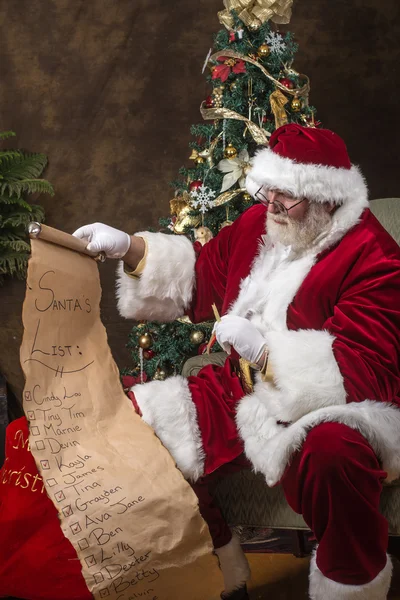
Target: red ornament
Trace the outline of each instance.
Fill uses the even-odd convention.
[[[206,108],[210,108],[214,107],[214,100],[212,96],[211,95],[207,97],[205,101],[205,106]]]
[[[236,36],[235,32],[231,31],[230,33],[229,31],[229,41],[230,43],[235,42],[236,38]]]
[[[287,78],[283,78],[279,79],[279,81],[280,83],[289,89],[294,89],[295,85],[293,81],[291,79]]]
[[[198,189],[199,188],[203,185],[203,181],[199,180],[194,180],[196,181],[192,181],[189,186],[189,191],[191,192]]]
[[[156,355],[155,351],[151,350],[152,349],[148,349],[143,351],[143,357],[147,360],[151,359]]]

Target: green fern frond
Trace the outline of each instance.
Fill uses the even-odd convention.
[[[21,239],[21,234],[18,233],[14,230],[9,230],[4,228],[0,228],[0,242],[2,243],[10,241],[16,241]]]
[[[30,213],[32,210],[32,205],[31,205],[22,198],[15,195],[9,196],[5,194],[1,194],[3,195],[0,195],[0,204],[13,205],[17,204],[21,207],[26,208]]]
[[[8,215],[3,218],[1,226],[10,228],[11,227],[17,228],[22,227],[26,227],[32,220],[31,216],[25,212],[19,211],[15,211]]]
[[[47,158],[44,154],[30,153],[16,149],[0,151],[0,285],[4,280],[4,276],[9,275],[24,279],[26,276],[27,264],[30,253],[30,247],[27,234],[27,227],[31,221],[44,221],[44,210],[40,205],[30,204],[25,195],[33,193],[46,193],[54,196],[53,186],[41,176],[47,164]],[[15,136],[14,131],[0,133],[0,140]]]
[[[31,207],[31,211],[30,220],[33,221],[43,222],[44,220],[44,209],[42,206],[38,205],[30,205]]]
[[[0,164],[9,161],[15,160],[20,158],[24,154],[20,151],[16,150],[7,150],[5,151],[0,151]]]
[[[4,140],[7,139],[11,137],[15,137],[16,136],[15,132],[11,131],[7,131],[3,132],[0,132],[0,140]]]
[[[0,185],[0,194],[4,195],[6,193],[12,194],[16,194],[19,199],[22,193],[46,193],[50,195],[54,195],[54,190],[52,185],[48,181],[41,179],[20,179],[22,180],[8,181]]]
[[[9,182],[18,181],[28,179],[38,179],[47,165],[47,157],[43,154],[29,154],[20,152],[20,155],[12,159],[10,158],[5,160],[0,165],[0,174],[3,179]]]
[[[19,276],[24,276],[26,270],[27,262],[29,257],[29,253],[11,252],[4,256],[0,257],[0,274],[7,274]]]
[[[30,244],[25,241],[21,239],[17,239],[12,241],[0,241],[0,256],[2,257],[6,256],[10,252],[17,252],[30,253]]]

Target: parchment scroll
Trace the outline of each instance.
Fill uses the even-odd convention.
[[[92,258],[41,239],[33,239],[23,314],[24,333],[20,357],[26,379],[24,407],[30,427],[30,447],[49,495],[58,510],[61,528],[76,550],[85,580],[95,599],[122,600],[216,600],[224,587],[217,560],[212,554],[212,545],[207,526],[198,512],[197,498],[154,433],[135,413],[120,384],[118,371],[107,343],[106,333],[100,319],[100,287],[97,264]]]

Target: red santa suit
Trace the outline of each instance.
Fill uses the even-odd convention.
[[[118,305],[121,315],[127,318],[167,321],[188,314],[193,322],[213,319],[212,304],[216,304],[221,314],[234,314],[250,320],[264,336],[274,377],[273,383],[258,379],[251,394],[244,395],[238,376],[235,356],[229,357],[223,367],[207,366],[195,378],[172,377],[165,381],[154,381],[134,388],[136,400],[145,421],[150,425],[173,456],[185,477],[193,481],[212,473],[244,452],[255,470],[263,473],[269,486],[280,481],[312,429],[323,423],[339,423],[359,432],[379,461],[381,477],[392,480],[400,475],[400,410],[399,340],[400,320],[400,249],[369,210],[366,185],[357,167],[351,165],[343,141],[331,132],[289,125],[273,133],[270,146],[257,154],[247,181],[248,191],[253,194],[262,186],[287,191],[294,197],[337,204],[331,223],[306,250],[297,252],[280,244],[272,244],[267,233],[265,207],[254,206],[204,246],[192,245],[186,238],[146,232],[137,234],[147,239],[148,251],[145,268],[139,279],[131,279],[120,264],[117,287]],[[375,569],[373,581],[366,581],[374,599],[384,598],[390,581],[390,559],[383,568]],[[329,588],[328,567],[322,574],[314,562],[314,580],[319,577]],[[346,588],[341,597],[347,598],[348,578],[336,574],[332,579]]]

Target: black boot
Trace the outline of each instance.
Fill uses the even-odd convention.
[[[221,597],[222,600],[249,600],[249,596],[247,591],[247,587],[245,584],[244,586],[228,594],[229,595],[222,594]]]

